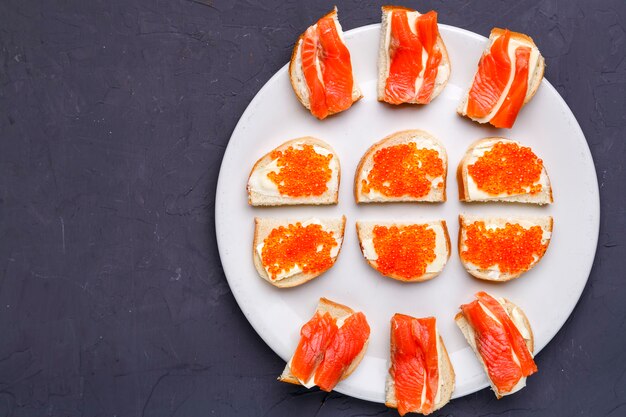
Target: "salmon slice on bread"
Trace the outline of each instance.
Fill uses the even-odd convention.
[[[362,253],[369,265],[385,276],[404,282],[417,282],[429,280],[441,273],[450,256],[450,241],[445,220],[414,223],[400,222],[357,221],[356,227]]]
[[[438,31],[437,18],[437,13],[433,11],[423,14],[411,9],[399,6],[382,6],[382,13],[379,52],[378,59],[378,84],[377,88],[378,100],[393,104],[409,103],[414,104],[427,104],[441,93],[448,81],[451,69],[446,47]]]
[[[407,130],[391,134],[369,148],[362,158],[356,170],[354,190],[356,203],[415,202],[444,202],[446,198],[447,154],[443,144],[436,138],[427,132],[420,130]]]
[[[289,73],[292,86],[299,101],[316,117],[321,120],[328,116],[348,109],[356,101],[362,98],[362,93],[355,81],[352,67],[350,53],[346,46],[342,30],[337,15],[336,6],[331,12],[324,16],[306,30],[299,38],[294,47],[289,67]]]
[[[529,217],[525,216],[509,217],[488,217],[464,215],[459,215],[460,224],[458,246],[461,261],[466,270],[475,277],[483,280],[505,282],[518,277],[532,268],[543,258],[550,241],[553,228],[553,220],[551,216],[545,216]]]
[[[485,371],[492,389],[497,398],[517,392],[525,386],[526,378],[536,372],[537,368],[533,358],[534,346],[534,336],[528,319],[521,308],[505,298],[496,298],[484,292],[479,292],[473,302],[461,306],[461,311],[455,317],[455,321]]]
[[[522,106],[529,102],[536,92],[543,78],[545,66],[544,60],[532,38],[526,35],[504,29],[494,28],[491,32],[486,49],[480,59],[472,84],[456,110],[460,114],[480,123],[489,123],[498,128],[508,128],[512,127]]]
[[[299,343],[293,355],[286,365],[278,380],[284,382],[301,385],[310,388],[316,385],[321,389],[329,392],[335,387],[337,383],[351,375],[360,363],[367,349],[370,333],[370,327],[364,314],[353,310],[346,306],[324,298],[320,298],[315,314],[301,329]]]
[[[340,179],[340,165],[338,156],[330,145],[318,139],[311,137],[303,137],[285,142],[258,160],[251,170],[247,185],[248,201],[251,206],[308,205],[318,205],[337,204]]]
[[[388,407],[397,408],[401,417],[407,413],[419,413],[427,415],[441,408],[449,402],[455,386],[455,373],[442,338],[436,328],[436,321],[435,317],[417,318],[401,314],[395,314],[391,320],[390,366],[386,383],[386,397],[385,402]]]
[[[457,180],[459,188],[459,200],[466,202],[486,202],[493,201],[538,204],[549,204],[553,202],[552,190],[550,180],[542,160],[528,147],[522,145],[518,142],[500,137],[490,137],[479,140],[470,146],[460,163],[457,170]]]
[[[309,218],[305,220],[264,218],[255,218],[255,228],[253,244],[253,257],[255,267],[260,277],[277,287],[284,288],[297,286],[316,278],[334,265],[342,245],[345,226],[345,215],[340,218],[326,219]]]

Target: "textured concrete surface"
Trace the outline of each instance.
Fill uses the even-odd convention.
[[[214,235],[214,194],[221,158],[236,122],[256,92],[288,60],[294,40],[306,26],[333,6],[330,1],[124,0],[2,0],[0,10],[0,416],[231,416],[348,416],[397,415],[381,405],[278,383],[274,380],[284,364],[257,336],[234,302],[221,268]],[[626,416],[626,265],[624,173],[626,116],[626,4],[622,1],[447,1],[397,2],[439,12],[440,21],[486,35],[495,24],[526,32],[537,39],[548,64],[546,75],[567,101],[585,132],[596,163],[602,202],[601,230],[595,265],[585,292],[569,321],[537,358],[540,372],[523,392],[498,402],[487,389],[451,403],[436,416]],[[378,21],[380,1],[338,1],[345,30]]]

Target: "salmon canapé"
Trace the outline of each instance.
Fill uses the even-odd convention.
[[[450,67],[446,49],[438,30],[437,19],[437,13],[433,11],[423,14],[411,9],[395,6],[383,6],[382,11],[381,40],[378,64],[379,68],[378,93],[378,100],[393,104],[411,103],[416,104],[427,104],[441,92],[450,75]]]
[[[350,53],[344,42],[343,35],[337,16],[337,8],[324,16],[306,30],[297,41],[293,52],[289,70],[292,86],[299,100],[317,119],[323,119],[330,115],[346,110],[362,96],[359,88],[355,83],[352,68]]]

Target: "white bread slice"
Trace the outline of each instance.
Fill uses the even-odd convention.
[[[553,203],[553,198],[552,189],[550,180],[544,164],[541,174],[540,179],[533,185],[542,184],[542,190],[534,194],[529,193],[508,195],[507,194],[491,195],[478,189],[475,183],[468,173],[468,166],[474,164],[479,157],[492,148],[498,142],[515,143],[522,146],[519,142],[501,137],[488,137],[474,142],[467,150],[457,169],[457,181],[459,189],[459,197],[460,201],[469,202],[485,202],[492,201],[522,203],[543,205]]]
[[[303,284],[324,273],[326,271],[322,271],[315,273],[308,273],[300,272],[282,279],[272,280],[269,276],[263,264],[258,248],[273,229],[283,226],[287,226],[299,222],[305,225],[307,221],[311,223],[317,223],[321,224],[323,229],[332,232],[334,238],[338,241],[338,246],[332,258],[333,264],[336,260],[342,246],[345,227],[345,215],[340,218],[328,219],[291,219],[255,218],[255,228],[253,244],[253,254],[254,264],[259,276],[275,286],[281,288],[287,288],[297,286]]]
[[[491,387],[498,399],[503,396],[512,394],[524,387],[525,383],[526,377],[523,377],[513,390],[509,392],[502,392],[498,390],[489,377],[486,366],[477,348],[474,330],[466,319],[462,312],[455,314],[455,321],[477,358],[483,368],[488,379]],[[531,355],[534,353],[534,335],[527,317],[521,308],[517,306],[509,300],[503,298],[498,300],[501,304],[520,332],[525,341]]]
[[[545,61],[533,40],[530,36],[520,33],[511,31],[511,40],[509,44],[509,49],[522,45],[531,47],[537,55],[536,63],[533,68],[529,68],[529,78],[527,92],[524,101],[524,105],[528,103],[536,93],[543,78],[545,67]],[[488,42],[483,55],[488,54],[494,41],[500,36],[504,34],[504,30],[499,28],[493,28],[490,34]],[[457,108],[457,113],[462,116],[466,116],[467,104],[471,84]],[[483,119],[471,119],[480,123],[487,123],[493,116],[489,115]],[[512,72],[514,72],[514,59],[512,59]],[[495,115],[496,109],[491,113]],[[528,65],[533,65],[530,61]],[[504,97],[508,89],[503,94]],[[502,97],[501,102],[505,99]],[[498,104],[497,108],[501,107]],[[511,52],[508,54],[511,56]]]
[[[335,302],[325,298],[320,298],[316,311],[323,315],[327,312],[338,321],[344,321],[349,317],[356,312],[349,307]],[[368,346],[369,338],[368,338],[359,354],[354,359],[340,379],[343,380],[350,376],[358,366],[363,358]],[[302,385],[300,381],[292,374],[289,366],[290,360],[286,365],[282,373],[278,378],[279,381],[285,382],[298,385]]]
[[[437,343],[439,363],[439,395],[438,393],[439,400],[434,404],[433,412],[445,406],[450,400],[455,387],[455,373],[446,348],[441,335],[439,335]],[[385,406],[392,408],[397,408],[397,400],[395,390],[395,382],[388,371],[386,379],[386,389]],[[412,410],[408,412],[420,412],[417,410]]]
[[[518,224],[526,229],[535,226],[541,226],[543,233],[542,240],[542,244],[549,244],[551,238],[553,227],[553,218],[550,216],[545,216],[529,217],[525,216],[507,217],[486,217],[465,215],[461,214],[459,217],[460,228],[459,229],[458,248],[461,261],[467,272],[479,279],[491,281],[502,282],[508,281],[518,277],[532,268],[542,259],[543,255],[532,262],[528,268],[517,273],[504,273],[500,271],[497,265],[484,269],[477,266],[465,260],[461,253],[467,249],[465,242],[467,238],[466,229],[469,225],[477,221],[484,221],[487,228],[503,228],[507,223]]]
[[[419,222],[414,223],[400,222],[364,221],[357,221],[356,226],[357,232],[362,253],[369,265],[384,275],[378,268],[377,257],[374,247],[372,243],[373,237],[373,231],[375,226],[384,226],[388,227],[395,226],[399,227],[419,224],[422,225],[427,224],[436,232],[435,260],[428,265],[425,274],[408,279],[395,274],[385,275],[391,278],[405,282],[419,282],[429,280],[439,275],[445,266],[450,256],[450,240],[445,220],[437,220],[439,221]]]
[[[426,131],[420,130],[407,130],[394,133],[386,137],[369,148],[361,159],[356,171],[354,189],[356,203],[389,202],[442,202],[446,201],[446,183],[448,162],[447,159],[447,154],[442,142]],[[363,192],[362,181],[366,179],[369,173],[373,168],[374,164],[374,154],[381,149],[397,145],[415,142],[418,149],[428,148],[436,150],[443,162],[443,175],[439,177],[432,179],[432,184],[431,191],[423,197],[419,198],[415,198],[411,196],[391,197],[387,197],[379,193],[375,195],[372,193],[367,194]],[[439,183],[444,185],[440,188],[436,186]]]
[[[247,185],[248,197],[248,203],[253,206],[303,205],[318,205],[337,204],[340,179],[340,165],[338,156],[331,146],[322,140],[307,136],[288,141],[268,153],[258,160],[253,167],[249,176]],[[271,155],[275,151],[284,151],[291,147],[299,148],[303,145],[311,145],[318,154],[333,155],[329,165],[332,171],[331,179],[327,183],[327,189],[321,196],[313,196],[293,197],[281,195],[277,186],[266,176],[271,172],[278,172],[279,168],[275,164],[274,160]],[[302,177],[307,179],[307,172],[303,172]]]
[[[303,39],[306,31],[301,34],[296,42],[290,59],[289,70],[290,79],[292,87],[300,103],[310,111],[310,93],[306,81],[302,67],[301,48]],[[341,39],[346,44],[341,26],[338,20],[338,11],[336,5],[333,10],[323,17],[332,17],[337,28],[337,31]],[[363,97],[362,93],[357,83],[353,72],[353,81],[352,102],[354,103]],[[309,27],[316,28],[317,23]]]
[[[390,62],[391,60],[389,50],[389,41],[391,32],[390,15],[393,10],[404,10],[409,13],[420,15],[420,13],[412,9],[400,6],[382,6],[381,28],[378,58],[378,72],[377,95],[378,101],[384,102],[386,84],[389,73]],[[446,47],[440,34],[437,40],[437,45],[442,54],[442,58],[439,65],[431,100],[434,100],[443,90],[447,84],[451,71],[451,66]],[[416,100],[408,102],[415,104]],[[425,68],[425,62],[423,64]]]

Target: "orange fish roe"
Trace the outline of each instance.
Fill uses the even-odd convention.
[[[333,155],[322,155],[317,153],[312,145],[305,144],[300,148],[295,148],[292,146],[283,151],[274,151],[270,154],[272,159],[278,159],[277,164],[280,169],[279,173],[273,172],[268,173],[268,178],[277,185],[280,194],[292,197],[319,196],[323,194],[327,189],[327,182],[331,179],[332,171],[329,165]]]
[[[380,149],[374,155],[373,169],[368,173],[367,180],[362,180],[362,187],[364,194],[374,190],[388,197],[399,197],[403,196],[420,197],[426,196],[430,192],[432,180],[444,174],[443,162],[437,151],[429,149],[418,149],[414,141],[407,144],[401,144]],[[443,187],[443,183],[435,185],[439,188]]]
[[[323,271],[332,266],[331,251],[338,244],[333,236],[333,232],[324,231],[320,224],[310,224],[304,227],[299,221],[295,225],[291,224],[287,227],[281,226],[272,230],[264,240],[261,257],[263,263],[267,268],[271,279],[275,280],[279,273],[288,271],[298,265],[304,273],[315,273]]]
[[[532,151],[529,147],[521,147],[515,143],[498,142],[473,164],[468,166],[468,173],[476,183],[478,188],[492,195],[509,194],[535,193],[540,192],[542,188],[541,184],[535,184],[540,178],[543,166],[542,161]]]
[[[412,225],[400,227],[394,226],[389,227],[381,226],[375,226],[373,230],[373,245],[378,256],[377,263],[378,270],[385,275],[394,275],[405,279],[409,279],[421,276],[425,273],[428,264],[434,261],[436,257],[435,251],[436,233],[426,225]]]
[[[466,226],[466,250],[462,251],[461,258],[483,269],[498,265],[500,272],[515,274],[528,269],[535,259],[541,258],[547,249],[547,243],[542,245],[542,238],[543,232],[541,226],[532,226],[528,230],[517,224],[506,223],[504,228],[487,229],[483,221],[478,221]]]

